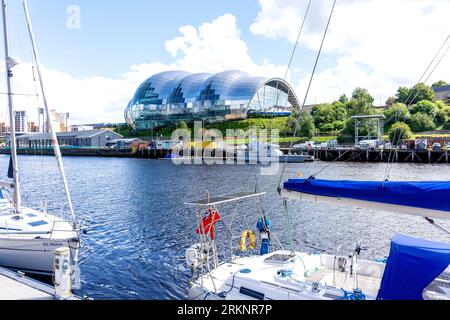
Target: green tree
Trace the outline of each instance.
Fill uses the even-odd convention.
[[[338,130],[342,129],[342,125],[340,123],[346,120],[347,116],[347,110],[344,104],[338,101],[331,104],[324,104],[313,107],[312,113],[314,120],[315,127],[316,127],[322,132],[330,132],[334,130]],[[341,128],[335,128],[333,124],[337,124],[336,125]]]
[[[121,135],[125,137],[130,137],[134,135],[135,134],[135,130],[134,129],[131,125],[126,124],[121,126],[120,126],[115,129],[115,133],[116,132]]]
[[[390,107],[394,105],[397,101],[398,100],[394,97],[389,97],[386,101],[385,103],[387,107]]]
[[[339,99],[340,100],[337,100],[343,104],[347,103],[349,100],[346,94],[342,94]]]
[[[407,87],[406,87],[403,86],[398,89],[395,98],[396,96],[396,102],[402,103],[406,104],[410,99],[410,89]]]
[[[315,129],[314,120],[309,112],[301,111],[294,110],[292,114],[289,118],[287,122],[287,126],[288,126],[290,130],[290,134],[294,134],[296,132],[296,136],[311,138],[314,136]]]
[[[349,114],[350,116],[361,115],[372,115],[376,113],[376,111],[373,107],[372,103],[368,100],[363,98],[359,99],[354,99],[350,100],[347,104],[347,108],[349,109]]]
[[[384,111],[384,115],[386,119],[385,125],[390,127],[390,126],[396,122],[400,121],[401,122],[406,122],[408,121],[410,117],[410,113],[408,109],[405,104],[401,103],[396,103]]]
[[[443,107],[439,109],[437,113],[435,118],[435,122],[437,126],[441,126],[445,125],[448,119],[450,119],[450,106],[443,106]]]
[[[446,86],[450,84],[448,83],[447,82],[443,80],[440,80],[436,82],[432,85],[432,88],[443,86]]]
[[[416,132],[420,132],[434,130],[436,127],[435,122],[434,124],[433,118],[426,114],[422,113],[416,113],[411,117],[410,124],[412,131]]]
[[[423,113],[429,116],[434,120],[434,118],[439,110],[436,104],[433,102],[425,100],[420,101],[411,107],[411,114]]]
[[[398,122],[391,126],[388,135],[389,133],[389,139],[393,145],[399,145],[399,142],[405,139],[408,139],[412,137],[412,133],[410,128],[406,123],[402,122]]]
[[[445,123],[443,128],[446,130],[450,130],[450,118],[447,118],[446,123]]]
[[[409,89],[406,87],[400,87],[398,90],[396,95],[397,101],[403,103],[407,105],[415,104],[420,101],[424,100],[433,101],[436,97],[434,92],[432,88],[422,83],[418,83],[413,88]]]
[[[445,106],[446,108],[446,105],[444,101],[442,100],[437,100],[435,103],[439,110],[440,108],[440,110],[443,109]]]
[[[361,88],[359,87],[355,89],[352,94],[352,100],[362,100],[369,104],[373,105],[374,99],[370,94],[367,89]]]
[[[345,120],[338,120],[334,121],[331,125],[332,126],[334,131],[341,131],[345,126]]]

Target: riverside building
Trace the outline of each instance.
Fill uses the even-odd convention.
[[[128,124],[139,130],[146,130],[183,121],[202,121],[210,123],[236,119],[245,119],[249,113],[277,114],[289,112],[294,107],[300,107],[298,99],[292,87],[283,79],[275,78],[253,77],[241,71],[232,70],[216,74],[201,73],[193,74],[181,71],[169,71],[154,75],[141,84],[130,101],[125,111],[125,118]]]

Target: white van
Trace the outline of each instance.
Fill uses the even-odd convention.
[[[378,147],[379,141],[377,140],[361,140],[358,145],[360,149],[374,149]]]

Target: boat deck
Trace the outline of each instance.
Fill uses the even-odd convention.
[[[55,300],[54,292],[54,288],[48,285],[19,274],[17,273],[0,267],[0,300]],[[69,300],[80,300],[79,297],[74,296]]]
[[[339,299],[344,295],[344,291],[351,292],[356,288],[360,288],[367,299],[375,299],[377,295],[384,269],[384,265],[376,262],[358,261],[358,277],[353,277],[347,272],[333,271],[334,256],[316,254],[296,253],[296,258],[289,260],[282,260],[290,252],[278,252],[267,256],[254,256],[236,259],[232,262],[221,265],[196,281],[198,288],[203,288],[210,292],[227,293],[227,299],[280,299],[284,300],[295,299],[304,300]],[[190,299],[196,298],[195,294],[201,294],[201,289],[190,294]],[[314,283],[319,283],[320,291],[313,291]]]

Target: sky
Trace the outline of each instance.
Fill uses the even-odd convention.
[[[42,65],[45,86],[50,108],[70,114],[72,124],[108,122],[124,122],[123,111],[140,83],[155,73],[170,70],[213,73],[231,69],[240,69],[254,75],[272,77],[284,77],[309,0],[194,0],[190,1],[176,0],[155,1],[151,0],[29,0],[29,7]],[[332,102],[342,94],[350,95],[356,87],[365,87],[374,96],[376,104],[381,104],[401,86],[412,86],[417,82],[439,48],[450,33],[450,0],[337,0],[335,11],[307,102],[312,103]],[[295,89],[299,99],[303,100],[332,4],[334,0],[312,0],[310,11],[287,79]],[[11,55],[21,63],[14,68],[13,89],[15,93],[35,94],[37,86],[34,80],[32,54],[22,7],[22,0],[8,0],[8,24]],[[42,106],[41,99],[31,96],[14,96],[15,108],[28,111],[31,118],[37,118],[37,108]],[[440,79],[450,82],[450,52],[427,81],[429,85]],[[0,118],[6,118],[7,103],[3,93],[0,97]],[[0,93],[6,92],[4,66],[0,63]],[[444,48],[450,47],[449,39]]]

